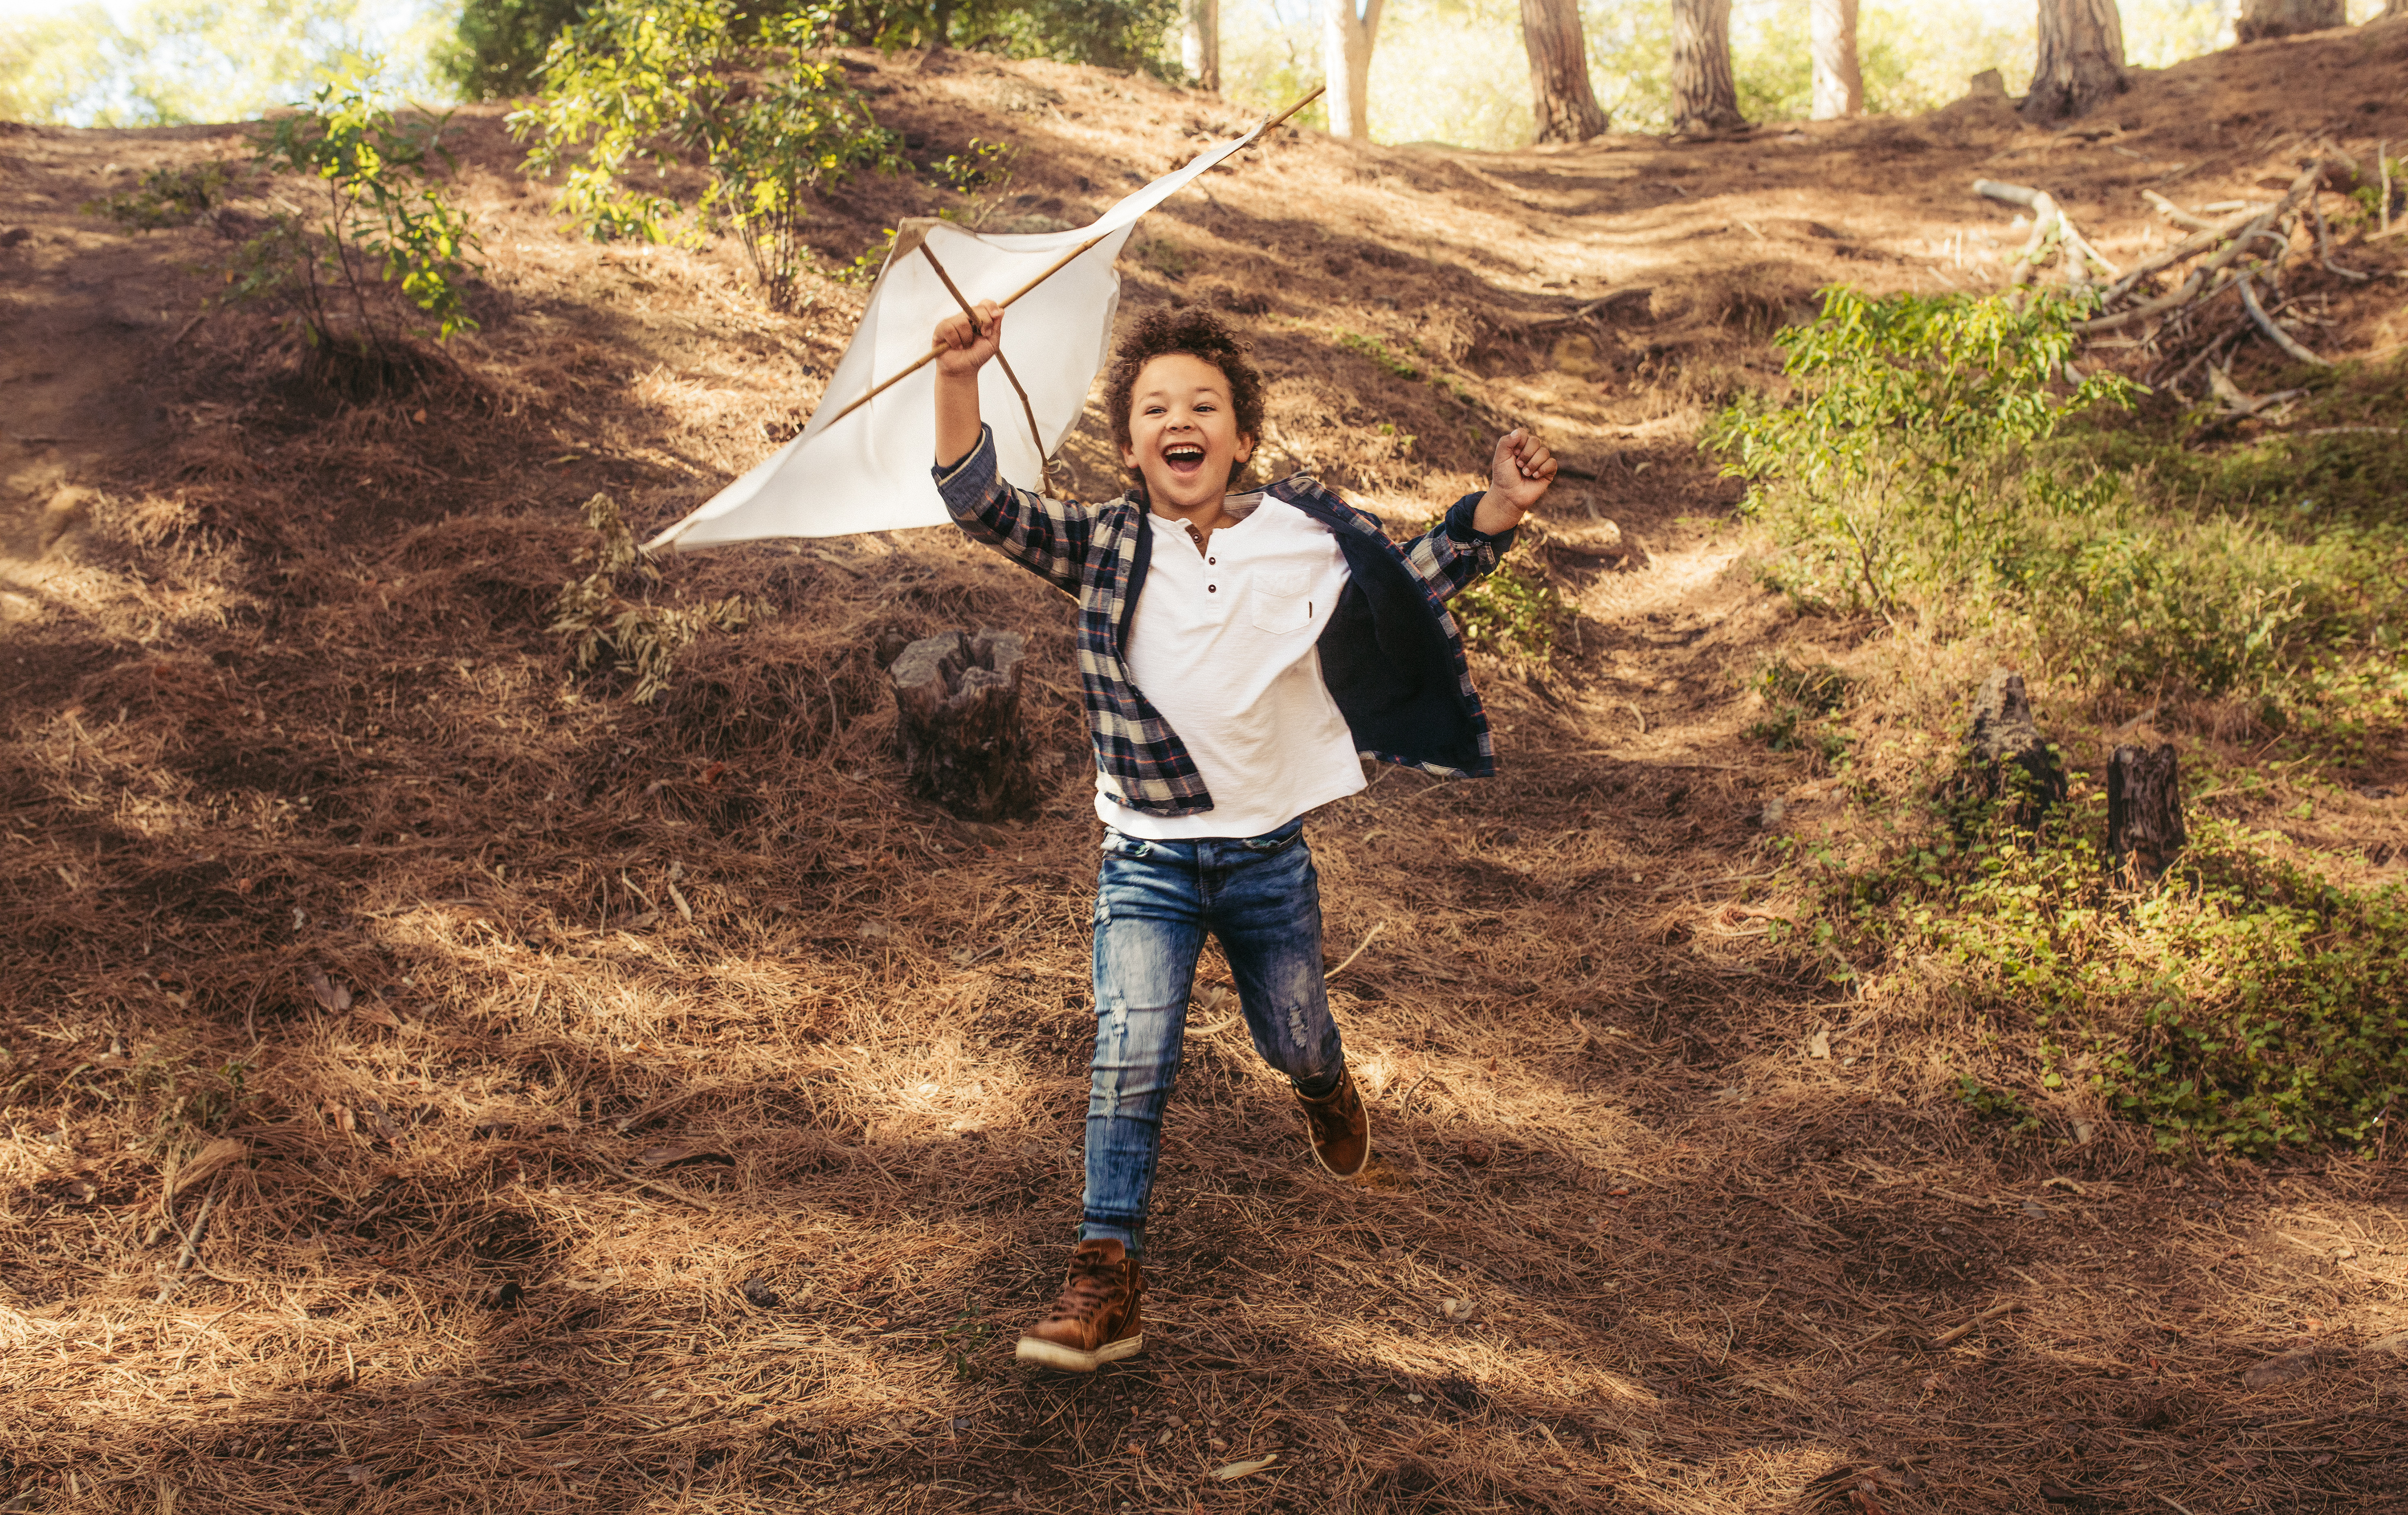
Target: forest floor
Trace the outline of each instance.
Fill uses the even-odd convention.
[[[1796,861],[1915,825],[1989,651],[1799,613],[1750,571],[1761,548],[1697,434],[1714,405],[1781,382],[1769,335],[1835,281],[1880,291],[1996,288],[2023,234],[1966,187],[1977,174],[2049,188],[2111,256],[2157,241],[2142,189],[2203,206],[2286,182],[2315,143],[2408,142],[2407,23],[2226,52],[2156,75],[2073,132],[2024,130],[1996,99],[1904,119],[1497,154],[1285,137],[1149,218],[1124,261],[1125,302],[1208,301],[1248,331],[1269,375],[1273,471],[1305,467],[1406,527],[1473,486],[1499,431],[1535,424],[1568,461],[1532,560],[1567,600],[1551,656],[1479,654],[1502,775],[1452,786],[1393,771],[1313,819],[1334,978],[1332,997],[1372,1106],[1379,1155],[1359,1184],[1317,1176],[1290,1102],[1218,1003],[1197,1015],[1157,1192],[1146,1355],[1083,1380],[1017,1370],[1012,1335],[1054,1292],[1078,1202],[1096,837],[1065,604],[948,529],[753,546],[667,561],[658,598],[760,597],[774,613],[693,648],[655,706],[570,677],[546,609],[592,541],[579,507],[607,490],[645,534],[706,498],[810,414],[864,295],[816,276],[800,315],[766,311],[732,249],[588,244],[553,222],[494,107],[460,111],[452,133],[487,268],[457,370],[404,397],[337,406],[298,381],[291,339],[256,313],[202,310],[227,243],[208,225],[133,233],[85,209],[154,166],[246,155],[236,129],[0,130],[0,1509],[1755,1510],[2403,1510],[2408,1498],[2408,1190],[2393,1161],[2316,1152],[2266,1164],[2173,1157],[2079,1090],[2014,1138],[1965,1109],[1951,1060],[1985,1032],[1946,995],[1947,963],[1866,960],[1835,976]],[[974,204],[923,172],[845,186],[812,226],[831,269],[851,266],[898,216],[956,207],[1004,231],[1079,224],[1240,116],[1216,98],[1088,69],[959,56],[853,57],[853,76],[923,165],[979,138],[1017,143],[1014,177]],[[958,824],[901,793],[878,640],[995,624],[1030,634],[1030,717],[1058,776],[1039,819]],[[2379,884],[2408,862],[2398,732],[2353,771],[2293,763],[2208,725],[2167,731],[2191,761],[2263,767],[2201,806],[2273,826],[2340,875]],[[1855,677],[1853,768],[1751,738],[1765,667],[1811,656]],[[2408,238],[2351,248],[2375,281],[2334,295],[2325,350],[2390,363],[2408,338]],[[2135,710],[2032,673],[2042,722],[2086,773]],[[1068,452],[1088,492],[1117,488],[1099,423]],[[276,191],[250,180],[224,227]]]

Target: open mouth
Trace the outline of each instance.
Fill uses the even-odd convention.
[[[1195,473],[1203,466],[1206,456],[1206,450],[1201,444],[1180,442],[1166,447],[1163,454],[1166,462],[1174,473],[1184,475]]]

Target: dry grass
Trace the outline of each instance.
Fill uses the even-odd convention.
[[[561,238],[480,115],[464,172],[494,259],[486,326],[450,384],[337,413],[281,385],[288,357],[259,326],[214,317],[163,368],[168,424],[85,469],[64,549],[9,584],[1,893],[0,1359],[11,1394],[0,1496],[21,1509],[1652,1509],[1669,1512],[2408,1508],[2397,1355],[2408,1238],[2387,1164],[2176,1170],[2079,1100],[2053,1109],[2049,1145],[2002,1140],[1956,1104],[1949,1054],[1977,1039],[1938,963],[1889,962],[1843,991],[1786,928],[1800,907],[1756,815],[1784,796],[1801,838],[1868,842],[1879,816],[1808,760],[1742,743],[1744,677],[1767,656],[1835,656],[1885,683],[1864,784],[1906,794],[1937,759],[1964,656],[1793,621],[1744,583],[1724,492],[1682,440],[1708,362],[1761,363],[1743,330],[1783,298],[1748,239],[1706,259],[1691,234],[1733,211],[1545,154],[1497,161],[1300,144],[1161,230],[1229,290],[1277,289],[1258,321],[1283,445],[1410,519],[1460,489],[1472,427],[1548,413],[1645,554],[1561,581],[1588,614],[1547,669],[1483,668],[1507,776],[1448,787],[1394,772],[1315,820],[1333,963],[1382,929],[1334,991],[1380,1139],[1366,1182],[1318,1177],[1289,1101],[1223,1014],[1199,1017],[1158,1188],[1149,1353],[1086,1381],[1014,1371],[1010,1335],[1054,1291],[1079,1190],[1093,849],[1064,610],[1030,580],[942,531],[729,552],[671,565],[665,596],[766,595],[773,619],[695,649],[657,707],[567,682],[543,612],[583,544],[573,506],[607,487],[645,525],[668,520],[805,414],[849,323],[845,288],[793,322],[761,314],[724,250],[633,254]],[[897,792],[877,638],[997,623],[1031,632],[1031,715],[1062,771],[1039,821],[962,826]],[[884,67],[884,109],[939,138],[1006,126],[1030,139],[1022,183],[1068,214],[1175,148],[1197,98],[1050,65],[929,75]],[[1607,393],[1500,333],[1633,278],[1658,281],[1669,328],[1616,353]],[[223,150],[207,137],[50,136],[24,149],[61,204],[108,159]],[[172,291],[192,244],[104,237],[57,213],[61,252]],[[1451,367],[1477,403],[1400,382],[1332,335],[1340,325]],[[915,188],[867,185],[829,223],[856,250]],[[16,332],[68,301],[56,264],[19,286]],[[1609,245],[1562,207],[1647,195]],[[1537,220],[1543,273],[1484,252]],[[1269,1469],[1226,1482],[1212,1469],[1277,1450]],[[1727,174],[1755,147],[1688,152]],[[1135,267],[1132,299],[1176,292]]]

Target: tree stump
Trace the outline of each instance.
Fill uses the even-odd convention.
[[[2130,869],[2137,880],[2154,880],[2162,874],[2187,842],[2174,747],[2167,743],[2153,751],[2125,744],[2114,749],[2108,774],[2108,844],[2111,857]]]
[[[1034,751],[1020,713],[1021,666],[1025,642],[1022,634],[989,630],[973,637],[958,630],[910,642],[887,668],[898,709],[897,742],[909,768],[910,789],[961,818],[986,821],[1034,815],[1040,796],[1032,763]]]
[[[2037,729],[2022,676],[2002,669],[1994,671],[1976,693],[1959,788],[1985,801],[2007,801],[2015,826],[2037,830],[2048,812],[2067,797],[2069,784],[2058,758]]]

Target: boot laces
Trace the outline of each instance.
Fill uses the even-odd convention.
[[[1120,1268],[1107,1263],[1073,1263],[1073,1272],[1053,1311],[1053,1319],[1085,1320],[1099,1311],[1111,1300]]]

